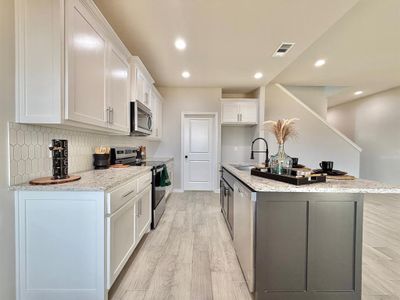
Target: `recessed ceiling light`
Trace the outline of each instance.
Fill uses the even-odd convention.
[[[325,65],[326,61],[325,59],[320,59],[318,60],[314,63],[315,68],[316,67],[320,67],[324,65]]]
[[[183,78],[188,78],[192,75],[187,71],[183,71],[185,72],[181,72],[183,73],[181,74]]]
[[[359,95],[363,94],[363,91],[359,90],[359,91],[354,92],[354,95]]]
[[[178,50],[182,50],[186,49],[186,44],[185,40],[181,39],[183,38],[179,38],[175,40],[175,46]]]
[[[264,75],[260,72],[258,72],[254,74],[254,78],[257,79],[261,79],[263,76]]]

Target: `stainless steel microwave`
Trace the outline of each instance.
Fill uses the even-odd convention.
[[[134,101],[136,102],[131,102],[131,135],[137,136],[141,136],[150,135],[152,132],[152,113],[150,109],[143,104],[138,101]]]

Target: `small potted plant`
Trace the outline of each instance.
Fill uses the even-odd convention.
[[[270,162],[270,166],[271,172],[275,174],[286,175],[290,174],[292,168],[293,162],[292,158],[285,153],[284,145],[287,140],[296,136],[296,129],[294,123],[299,119],[294,118],[292,119],[283,119],[276,121],[267,121],[263,123],[267,128],[275,137],[279,146],[278,151],[276,155],[271,156]]]

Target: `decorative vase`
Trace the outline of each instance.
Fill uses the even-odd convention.
[[[270,164],[271,172],[275,174],[284,175],[289,175],[291,172],[293,161],[291,157],[286,154],[284,148],[284,144],[282,143],[283,144],[279,144],[279,148],[277,154],[272,156],[271,155]]]

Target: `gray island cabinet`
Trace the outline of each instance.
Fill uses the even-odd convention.
[[[363,193],[400,193],[400,189],[367,180],[341,181],[331,180],[327,182],[303,186],[295,186],[262,178],[251,176],[249,172],[239,170],[228,164],[224,164],[222,174],[228,172],[235,177],[234,188],[234,201],[233,240],[237,256],[250,291],[254,293],[255,299],[278,300],[361,300],[363,201]]]

